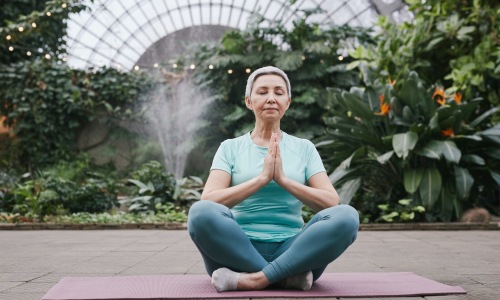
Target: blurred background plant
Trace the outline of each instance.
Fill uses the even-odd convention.
[[[444,0],[430,0],[426,1],[414,0],[406,0],[414,17],[412,22],[399,25],[394,24],[384,17],[379,17],[378,25],[380,29],[375,38],[377,42],[375,46],[362,45],[350,53],[354,60],[347,69],[358,67],[362,73],[365,82],[370,85],[375,80],[396,82],[406,77],[411,70],[417,72],[427,87],[436,84],[443,86],[447,95],[459,94],[466,99],[480,98],[484,99],[480,106],[481,112],[500,105],[500,3],[495,0],[470,0],[466,1]],[[498,111],[493,118],[492,123],[498,123],[500,116]]]
[[[200,178],[192,176],[177,180],[157,161],[151,161],[143,165],[137,170],[132,171],[128,176],[135,179],[119,179],[119,174],[91,164],[88,156],[80,156],[78,160],[70,162],[62,162],[50,168],[32,174],[28,173],[21,176],[1,173],[0,206],[0,222],[68,222],[75,219],[78,223],[85,222],[115,222],[123,223],[129,220],[140,223],[141,218],[146,222],[174,221],[181,222],[185,221],[189,207],[195,201],[199,200],[200,194],[203,187],[203,182]],[[123,200],[118,201],[118,195],[122,195]],[[124,206],[121,211],[119,201]]]

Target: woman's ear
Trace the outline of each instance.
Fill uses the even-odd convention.
[[[286,109],[288,109],[291,103],[291,98],[288,98],[288,100],[287,104]]]
[[[248,109],[253,110],[251,101],[249,97],[245,97],[245,103]]]

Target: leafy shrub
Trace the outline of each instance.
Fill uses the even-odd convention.
[[[96,173],[90,173],[88,178],[75,190],[67,204],[65,206],[69,211],[70,213],[83,212],[96,213],[110,210],[112,208],[119,205],[116,192],[116,182],[113,180],[102,174]]]
[[[460,93],[466,100],[480,97],[485,100],[480,104],[482,112],[500,104],[500,44],[497,39],[500,28],[500,2],[493,0],[458,1],[454,0],[406,0],[410,4],[409,9],[414,16],[413,21],[398,25],[392,22],[386,17],[379,17],[378,25],[381,29],[375,38],[377,42],[374,46],[361,45],[351,54],[356,60],[350,64],[349,69],[358,66],[362,70],[365,81],[380,79],[398,81],[405,78],[410,71],[416,71],[427,86],[440,83],[448,94]],[[500,120],[500,113],[496,113],[492,120],[496,123]],[[375,72],[364,72],[369,69]]]
[[[168,202],[174,202],[174,195],[176,183],[175,177],[170,173],[165,170],[161,163],[157,161],[151,161],[144,164],[137,170],[131,173],[132,179],[128,179],[129,182],[134,185],[134,190],[130,196],[132,197],[128,202],[129,205],[128,210],[131,212],[135,212],[156,211],[157,204],[164,204]]]
[[[91,172],[90,169],[95,169],[90,163],[88,157],[82,156],[73,162],[61,162],[53,167],[9,179],[10,185],[2,184],[0,190],[0,198],[2,211],[40,219],[43,220],[46,215],[58,215],[70,212],[102,212],[111,209],[114,205],[118,205],[117,198],[117,191],[120,186],[109,174],[105,175],[98,172]]]
[[[134,185],[134,190],[131,195],[131,199],[126,201],[129,206],[128,209],[131,212],[144,212],[149,211],[156,212],[167,205],[172,205],[177,209],[188,208],[195,201],[199,201],[203,186],[203,182],[200,178],[192,176],[176,180],[172,174],[167,172],[159,162],[155,161],[151,161],[142,165],[140,169],[134,171],[131,175],[133,179],[128,179],[129,182]]]
[[[402,199],[411,199],[415,205],[421,205],[425,208],[427,219],[448,221],[459,217],[464,207],[470,207],[482,198],[494,199],[500,185],[500,124],[491,125],[491,116],[500,109],[495,107],[477,116],[477,109],[481,99],[463,99],[456,95],[447,95],[439,88],[427,89],[414,71],[393,87],[390,83],[384,86],[379,82],[363,89],[354,88],[349,92],[333,89],[329,89],[329,98],[322,103],[328,111],[325,117],[327,135],[319,145],[326,157],[325,161],[330,168],[336,167],[330,178],[334,184],[340,186],[339,191],[342,201],[349,202],[360,188],[392,206]]]
[[[375,221],[379,222],[381,221],[388,222],[395,222],[393,221],[405,222],[419,220],[420,214],[425,213],[425,208],[421,206],[417,205],[411,205],[412,199],[403,199],[398,201],[396,205],[394,206],[387,204],[381,204],[377,206],[381,211],[379,218]]]

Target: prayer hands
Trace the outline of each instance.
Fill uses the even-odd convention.
[[[265,179],[266,183],[274,179],[276,183],[281,184],[286,177],[283,171],[282,162],[279,146],[278,139],[278,133],[273,133],[271,137],[267,155],[266,156],[264,161],[264,165],[261,174]]]

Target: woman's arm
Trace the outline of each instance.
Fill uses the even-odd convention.
[[[262,187],[268,183],[263,177],[259,176],[238,185],[230,187],[231,175],[224,171],[215,169],[210,172],[210,173],[201,196],[201,200],[208,200],[219,203],[231,208],[258,191]]]
[[[283,171],[282,162],[280,151],[277,141],[276,140],[274,146],[276,153],[274,179],[277,184],[278,184],[306,205],[316,212],[329,207],[334,206],[339,204],[339,197],[336,191],[332,185],[326,173],[322,172],[317,173],[310,177],[308,181],[308,186],[304,185],[289,178],[287,178]]]
[[[339,204],[339,197],[325,172],[320,172],[309,178],[307,186],[286,177],[279,181],[274,180],[286,190],[306,205],[316,212],[329,207],[334,206]]]

